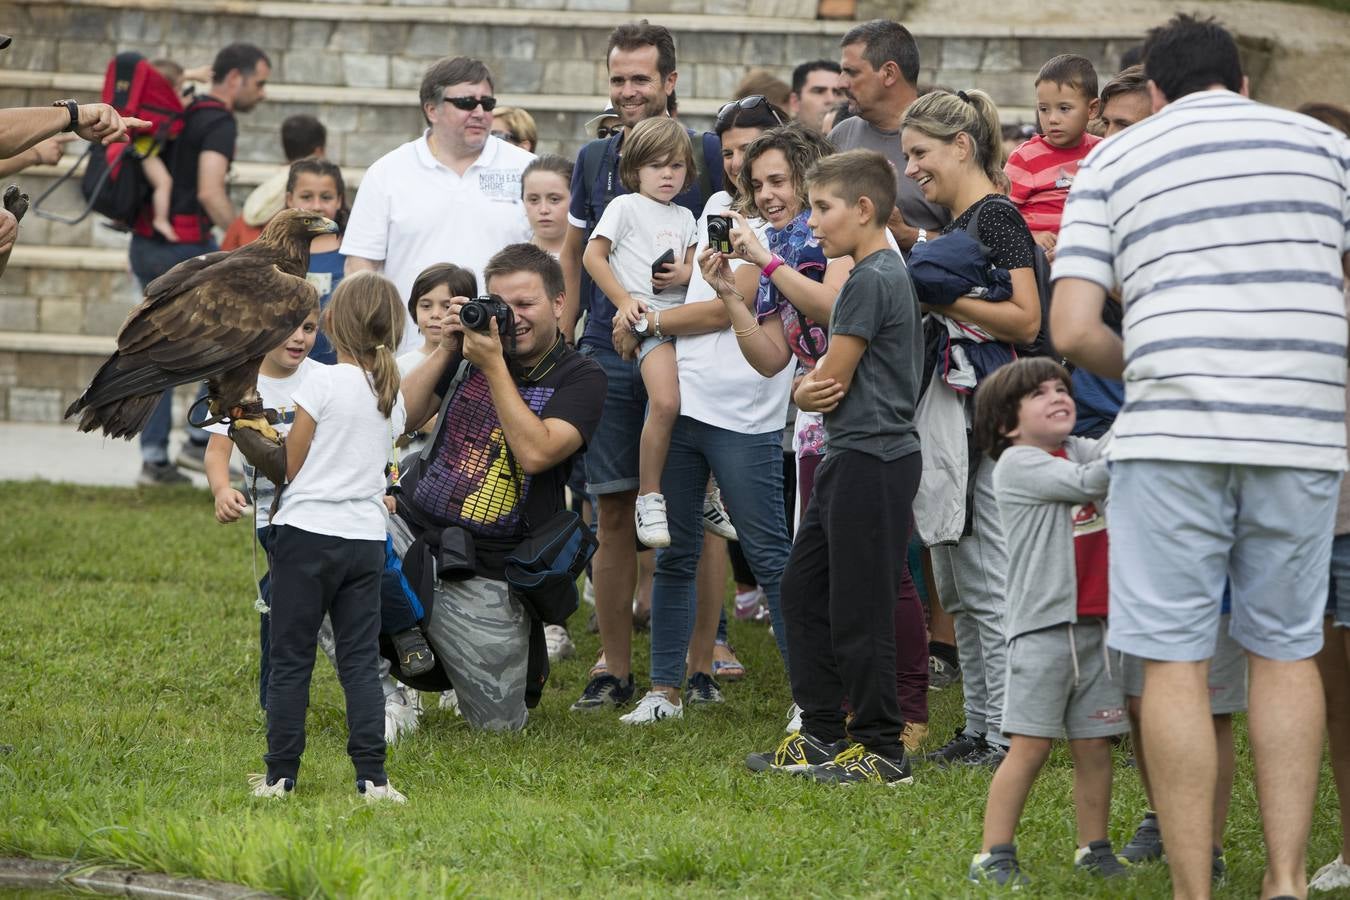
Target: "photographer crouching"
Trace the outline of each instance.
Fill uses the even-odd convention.
[[[404,379],[402,388],[410,422],[421,422],[439,411],[433,437],[422,454],[404,461],[392,531],[411,584],[432,601],[424,629],[440,665],[456,692],[461,712],[473,727],[497,730],[522,728],[527,719],[527,689],[536,701],[548,668],[541,625],[575,608],[575,578],[557,573],[541,581],[529,566],[550,547],[594,545],[586,526],[566,520],[563,490],[575,458],[584,449],[601,416],[607,380],[600,366],[569,348],[557,327],[564,296],[563,270],[550,254],[530,244],[513,244],[494,255],[482,272],[489,298],[454,298],[439,347]]]

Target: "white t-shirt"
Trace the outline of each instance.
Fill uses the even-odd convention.
[[[477,160],[460,176],[435,159],[424,135],[395,149],[370,166],[357,193],[341,246],[342,254],[384,262],[384,274],[394,282],[402,296],[407,299],[417,276],[431,264],[450,262],[472,270],[483,288],[482,271],[491,256],[509,244],[530,241],[532,234],[521,197],[521,174],[535,155],[491,136]],[[401,351],[414,350],[423,339],[411,316],[407,317]]]
[[[313,371],[326,366],[306,356],[289,377],[273,378],[260,373],[257,380],[257,389],[265,408],[277,410],[279,421],[272,426],[282,436],[288,433],[294,420],[296,405],[293,397],[295,392]],[[257,474],[255,467],[245,459],[242,464],[246,484],[253,497],[253,503],[256,513],[256,527],[261,528],[269,525],[271,508],[275,497],[275,485],[267,478]],[[209,432],[228,436],[228,425],[221,423],[205,428]]]
[[[1115,423],[1111,460],[1145,459],[1335,470],[1346,469],[1345,395],[1347,330],[1341,257],[1350,251],[1350,142],[1336,129],[1296,113],[1264,105],[1223,89],[1189,93],[1152,116],[1097,145],[1081,164],[1067,200],[1053,267],[1053,278],[1082,278],[1108,289],[1121,284],[1124,304],[1125,403]]]
[[[758,373],[744,358],[732,329],[728,327],[715,333],[678,337],[675,342],[680,389],[681,414],[717,427],[746,434],[759,434],[782,431],[789,398],[794,367],[791,359],[777,375],[767,378]],[[695,259],[706,248],[706,219],[709,214],[724,214],[731,206],[731,196],[722,190],[708,200],[696,231],[698,242]],[[687,302],[720,302],[696,265],[688,287]],[[750,221],[761,242],[765,242],[765,222],[757,219]],[[749,263],[733,259],[733,269]]]
[[[593,237],[604,237],[612,242],[609,263],[617,279],[633,298],[645,302],[651,309],[666,309],[683,303],[686,295],[684,285],[676,285],[658,293],[652,291],[652,264],[670,250],[677,262],[682,261],[689,247],[697,243],[696,224],[690,210],[675,203],[662,203],[637,193],[616,196],[607,206],[593,232]]]
[[[315,533],[357,540],[384,540],[387,527],[387,513],[383,503],[386,482],[384,473],[396,436],[404,431],[406,416],[401,392],[388,420],[379,411],[369,378],[358,366],[340,363],[332,366],[318,366],[295,392],[292,399],[316,421],[315,432],[304,464],[285,492],[274,524],[288,525]]]
[[[419,365],[428,358],[429,354],[424,349],[424,344],[411,351],[402,354],[397,357],[396,361],[401,377],[405,377]]]

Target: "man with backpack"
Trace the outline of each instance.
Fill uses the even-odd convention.
[[[144,207],[134,225],[130,248],[130,266],[142,288],[180,262],[219,249],[211,227],[228,228],[236,214],[227,192],[226,177],[234,155],[238,129],[234,113],[250,111],[265,98],[265,87],[270,74],[270,61],[264,52],[252,44],[238,43],[222,48],[213,62],[210,92],[193,100],[185,111],[182,131],[164,152],[173,183],[169,216],[178,241],[170,242],[152,228],[150,206]],[[139,438],[143,463],[138,483],[151,486],[187,482],[187,478],[170,459],[167,445],[172,424],[171,392],[166,392]],[[206,441],[206,433],[194,428],[178,455],[178,464],[201,470]]]
[[[609,379],[602,420],[587,450],[586,467],[588,490],[598,496],[599,547],[593,567],[598,622],[608,671],[592,680],[576,709],[624,706],[633,696],[630,653],[632,601],[637,572],[634,511],[638,484],[638,445],[647,400],[636,360],[620,358],[612,343],[613,305],[582,269],[582,254],[591,233],[611,198],[625,192],[617,171],[624,138],[641,120],[666,115],[678,79],[674,39],[669,29],[643,21],[619,25],[610,35],[606,56],[612,106],[623,128],[608,138],[584,146],[574,167],[568,229],[561,257],[568,295],[561,321],[563,335],[571,341],[581,310],[587,311],[586,329],[580,340],[583,352],[599,362]],[[716,135],[692,133],[697,178],[673,200],[699,217],[709,196],[723,188],[720,142]]]

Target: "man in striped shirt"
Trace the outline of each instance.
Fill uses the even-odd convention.
[[[1125,378],[1126,391],[1113,450],[1110,646],[1146,659],[1142,710],[1144,741],[1176,897],[1210,896],[1211,815],[1216,763],[1206,684],[1225,578],[1232,584],[1231,632],[1250,660],[1250,733],[1269,856],[1262,897],[1302,896],[1306,890],[1305,857],[1320,754],[1323,702],[1313,655],[1319,650],[1338,485],[1347,460],[1344,422],[1347,332],[1342,280],[1350,264],[1350,142],[1318,121],[1248,100],[1234,39],[1216,23],[1180,15],[1149,35],[1144,66],[1156,114],[1098,146],[1083,162],[1067,201],[1054,269],[1056,282],[1051,324],[1056,346],[1076,363],[1104,377]],[[1119,283],[1125,306],[1124,342],[1100,321],[1106,290]]]

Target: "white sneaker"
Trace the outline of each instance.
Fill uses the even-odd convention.
[[[659,492],[637,496],[635,507],[635,516],[637,539],[649,548],[664,548],[670,546],[671,538],[668,530],[665,499]]]
[[[802,721],[802,708],[794,702],[791,706],[788,712],[788,722],[784,732],[791,734],[801,731]]]
[[[559,625],[544,625],[544,632],[548,657],[551,663],[563,659],[572,657],[575,653],[575,647],[566,628]]]
[[[634,710],[620,717],[621,722],[631,725],[648,725],[665,719],[682,718],[683,714],[683,706],[674,704],[669,701],[664,693],[654,690],[644,695]]]
[[[402,804],[407,802],[407,798],[387,781],[385,785],[378,786],[368,781],[362,780],[357,782],[357,789],[367,803],[391,802]]]
[[[294,789],[295,782],[291,779],[278,779],[275,783],[268,784],[266,774],[248,774],[248,782],[254,797],[267,798],[286,799]]]
[[[737,533],[722,502],[720,488],[714,485],[713,489],[706,494],[702,513],[704,529],[722,537],[727,540],[737,540]]]
[[[461,714],[459,703],[455,690],[451,689],[441,693],[439,697],[438,705],[441,710],[449,711],[457,716]]]
[[[420,694],[414,689],[401,685],[385,697],[385,739],[387,744],[392,745],[403,735],[412,733],[418,729],[421,710]]]
[[[589,575],[584,580],[584,586],[581,597],[584,602],[592,607],[595,607],[595,594],[594,585]]]
[[[1338,855],[1334,860],[1318,869],[1309,882],[1308,887],[1310,891],[1328,891],[1350,887],[1350,866],[1344,862],[1342,856]]]

